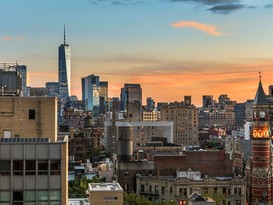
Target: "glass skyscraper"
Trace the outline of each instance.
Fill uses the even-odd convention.
[[[91,75],[88,76],[83,78],[82,79],[82,100],[84,104],[85,108],[85,110],[93,110],[94,106],[99,106],[99,98],[100,100],[99,91],[99,76]]]
[[[59,50],[58,55],[59,53],[58,60],[58,72],[59,92],[59,96],[62,100],[63,102],[69,95],[70,97],[71,85],[71,52],[70,47],[67,43],[66,45],[65,32],[65,28],[64,31],[64,43],[59,46]]]

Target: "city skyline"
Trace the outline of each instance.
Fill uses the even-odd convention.
[[[143,90],[143,98],[152,97],[156,102],[163,101],[182,101],[184,95],[191,95],[193,104],[201,105],[203,95],[213,95],[216,100],[220,94],[227,94],[231,99],[240,102],[254,98],[255,87],[259,79],[258,71],[262,72],[264,88],[267,94],[267,86],[273,83],[268,76],[272,75],[273,59],[273,23],[267,19],[273,18],[271,1],[263,0],[258,2],[251,0],[247,1],[225,0],[204,1],[184,0],[154,0],[144,1],[122,0],[118,1],[108,0],[74,1],[66,2],[62,0],[57,2],[53,1],[41,2],[30,0],[24,1],[15,0],[1,2],[2,13],[0,23],[4,29],[0,33],[0,39],[2,62],[17,62],[21,65],[27,65],[29,73],[29,86],[45,86],[45,82],[57,81],[58,73],[58,45],[63,42],[63,24],[66,23],[67,43],[71,45],[72,71],[72,94],[81,97],[81,77],[93,74],[100,76],[101,80],[109,82],[109,97],[120,96],[120,90],[125,83],[140,83]],[[12,8],[14,15],[9,15]]]

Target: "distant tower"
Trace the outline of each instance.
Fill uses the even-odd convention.
[[[252,169],[251,178],[252,176],[251,193],[252,203],[253,205],[260,204],[272,204],[272,177],[271,154],[271,138],[269,116],[269,105],[266,98],[262,85],[260,76],[259,86],[253,103],[253,121],[252,144]]]
[[[92,111],[94,107],[98,107],[100,102],[99,89],[99,77],[93,74],[91,75],[90,75],[81,79],[82,83],[82,100],[86,111]]]
[[[63,102],[69,95],[70,97],[71,85],[71,52],[70,47],[67,43],[66,45],[66,39],[65,26],[64,28],[64,43],[59,46],[58,66],[58,72],[59,92],[59,96],[62,100]]]

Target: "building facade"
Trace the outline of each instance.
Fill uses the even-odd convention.
[[[49,204],[53,205],[59,204],[66,205],[68,200],[68,141],[67,137],[57,138],[57,98],[27,97],[2,97],[0,100],[1,113],[0,118],[0,198],[0,204]]]
[[[245,179],[238,177],[217,177],[209,178],[201,177],[200,171],[189,170],[182,171],[178,170],[177,171],[176,177],[164,176],[165,177],[151,176],[145,176],[137,175],[136,182],[137,189],[137,194],[140,196],[145,197],[152,201],[159,202],[170,201],[174,201],[178,204],[184,205],[189,203],[189,198],[193,193],[199,194],[203,196],[210,193],[216,193],[223,196],[223,202],[220,204],[233,205],[241,205],[245,204],[246,200],[245,192],[246,190]]]
[[[86,111],[92,111],[94,107],[95,107],[100,105],[99,84],[99,76],[91,75],[88,76],[81,79],[82,83],[82,100]]]
[[[173,143],[177,144],[186,145],[190,145],[194,146],[199,145],[198,132],[198,110],[195,106],[189,105],[191,106],[187,106],[180,104],[182,105],[176,105],[172,106],[170,105],[160,108],[160,116],[162,121],[171,121],[174,123],[173,126],[173,134],[174,138]]]

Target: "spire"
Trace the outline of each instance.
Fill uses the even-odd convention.
[[[259,72],[259,83],[258,90],[257,90],[255,98],[253,104],[256,105],[266,105],[268,104],[265,93],[264,92],[262,85],[261,78],[261,72]]]
[[[64,25],[64,45],[66,45],[66,40],[65,27],[65,23]]]

